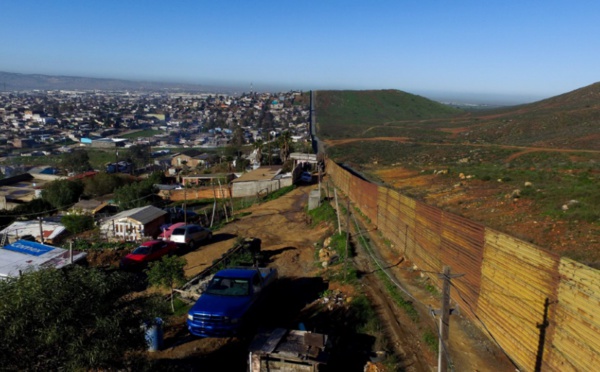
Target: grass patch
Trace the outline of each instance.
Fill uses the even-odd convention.
[[[314,227],[323,222],[327,222],[336,223],[337,219],[337,215],[335,209],[328,203],[323,203],[318,207],[312,210],[307,212],[311,219],[311,227]]]
[[[385,273],[381,271],[377,271],[377,275],[381,281],[384,285],[390,296],[399,307],[403,309],[412,321],[416,323],[419,321],[420,317],[418,312],[411,301],[406,299],[395,284],[393,283]]]
[[[352,326],[355,332],[371,334],[379,332],[381,329],[381,323],[376,312],[368,299],[365,295],[359,295],[352,300],[350,304],[350,310],[356,320],[356,321]]]
[[[274,200],[294,190],[296,186],[295,185],[291,185],[279,189],[269,194],[262,199],[263,202]]]
[[[341,233],[335,234],[331,237],[331,241],[330,248],[335,251],[342,260],[346,258],[346,231]],[[348,257],[353,257],[355,254],[351,241],[348,245]]]
[[[424,284],[425,290],[434,296],[438,297],[440,294],[438,290],[435,286],[428,282]]]
[[[188,312],[193,305],[192,303],[188,303],[177,296],[174,298],[174,302],[175,312],[171,315],[175,317],[183,315],[188,313]]]
[[[439,350],[439,340],[438,336],[431,331],[429,330],[428,330],[424,332],[423,336],[423,340],[430,350],[437,354]]]
[[[348,137],[359,136],[369,128],[384,125],[392,124],[396,121],[405,121],[454,116],[463,112],[463,111],[430,100],[425,98],[397,90],[376,90],[372,91],[319,91],[316,97],[319,122],[318,133],[321,138],[335,138],[341,133]]]
[[[522,168],[504,167],[489,165],[467,166],[455,167],[450,170],[452,174],[464,173],[466,175],[473,175],[478,179],[494,182],[501,180],[505,184],[510,185],[510,189],[519,189],[521,198],[533,199],[543,214],[558,219],[573,221],[584,221],[592,223],[600,223],[600,195],[597,191],[600,187],[600,176],[595,164],[584,169],[579,169],[575,164],[566,163],[551,170],[536,170],[532,168]],[[569,203],[569,209],[563,211],[562,206]],[[524,186],[526,182],[531,182],[532,186]]]
[[[376,271],[378,277],[390,295],[390,296],[398,306],[402,308],[413,322],[417,323],[420,318],[418,312],[411,301],[406,299],[395,284],[391,280],[381,269]],[[368,240],[361,235],[359,238],[359,242],[365,250],[369,251],[370,249]]]

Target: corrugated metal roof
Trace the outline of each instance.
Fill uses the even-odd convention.
[[[14,222],[0,232],[0,236],[6,234],[11,237],[21,237],[27,235],[31,235],[38,238],[40,234],[40,222],[37,220],[30,220],[28,221],[18,221]],[[52,240],[66,231],[65,227],[60,223],[44,219],[42,222],[42,230],[44,235],[44,239]]]
[[[143,224],[146,224],[154,220],[167,213],[163,210],[152,206],[145,206],[143,207],[136,208],[121,212],[107,219],[114,220],[125,218],[130,218],[139,222]]]
[[[240,177],[232,181],[233,183],[246,182],[258,181],[271,180],[282,171],[282,166],[262,166],[255,170],[245,173]]]

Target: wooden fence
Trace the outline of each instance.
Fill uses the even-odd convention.
[[[412,199],[394,190],[368,182],[328,159],[327,172],[336,187],[350,198],[354,205],[375,224],[383,236],[390,241],[397,254],[404,256],[425,271],[441,272],[444,265],[450,265],[454,273],[461,273],[465,276],[453,279],[452,298],[465,314],[494,338],[523,371],[547,370],[554,371],[594,371],[600,364],[600,271],[566,258],[562,258],[542,248],[487,227],[481,224]]]

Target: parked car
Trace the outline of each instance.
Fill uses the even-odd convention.
[[[161,240],[151,240],[143,243],[132,251],[132,252],[120,260],[120,267],[123,269],[141,269],[146,267],[149,262],[157,260],[168,254],[170,254],[177,250],[177,245],[173,242]]]
[[[185,221],[189,223],[193,223],[198,221],[199,215],[195,212],[191,210],[178,207],[171,207],[163,209],[168,212],[167,221],[173,223]]]
[[[190,224],[175,228],[172,232],[170,237],[171,241],[176,243],[179,245],[185,246],[189,248],[193,248],[203,241],[212,239],[212,231],[199,225],[194,224]]]
[[[309,172],[303,172],[300,177],[300,181],[308,183],[312,182],[312,174]]]
[[[218,271],[208,284],[206,289],[188,313],[187,327],[191,334],[202,337],[213,337],[230,336],[237,333],[254,308],[255,310],[259,303],[265,296],[269,287],[277,280],[278,276],[277,268],[231,268]]]
[[[168,224],[161,226],[161,230],[162,230],[161,234],[158,235],[158,239],[165,240],[170,240],[171,235],[174,229],[187,225],[183,222],[179,222],[172,224]]]

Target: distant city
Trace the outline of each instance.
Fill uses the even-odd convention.
[[[150,93],[119,91],[93,91],[57,90],[53,91],[7,92],[0,94],[0,142],[4,149],[3,156],[41,156],[72,151],[74,147],[109,148],[128,147],[134,145],[146,145],[165,148],[176,147],[214,148],[226,146],[233,141],[241,145],[273,139],[285,131],[296,141],[304,141],[309,135],[308,122],[309,110],[306,105],[294,104],[294,100],[301,96],[301,92],[289,92],[277,94],[248,92],[236,97],[218,93]],[[2,169],[5,175],[10,175],[10,169]],[[138,131],[139,135],[130,135]]]

